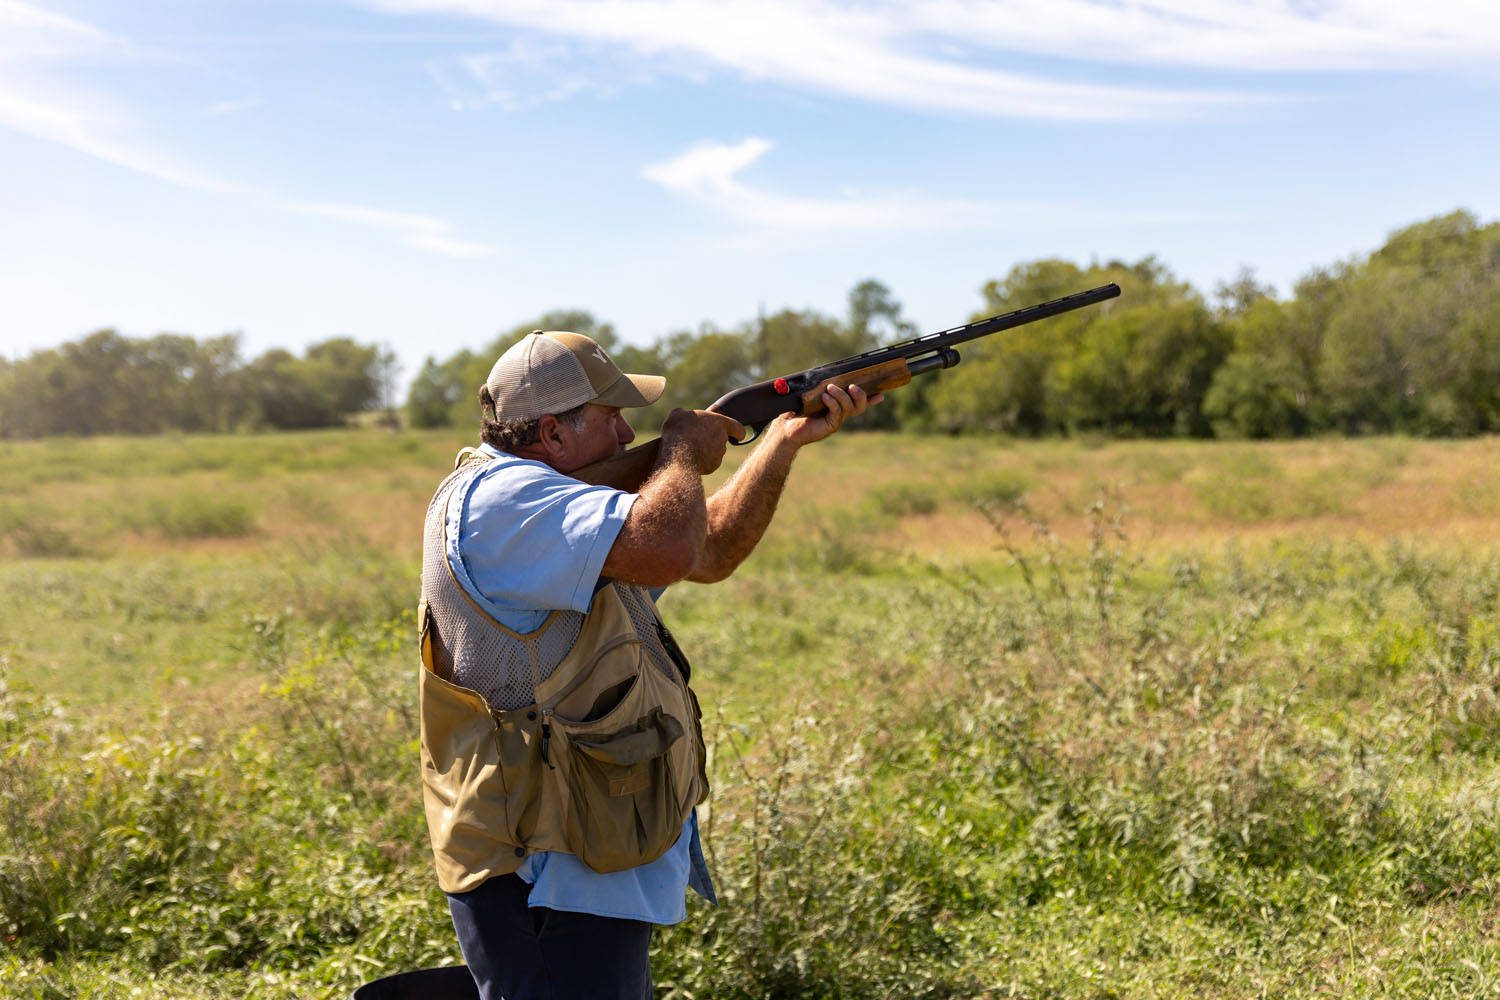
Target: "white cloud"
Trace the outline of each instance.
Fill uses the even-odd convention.
[[[452,225],[444,220],[424,214],[392,211],[345,203],[319,203],[281,202],[277,206],[285,211],[330,219],[395,233],[406,243],[416,248],[446,256],[465,258],[484,256],[494,253],[494,248],[488,245],[456,239],[451,235]]]
[[[753,136],[733,145],[705,141],[668,160],[644,167],[642,175],[670,192],[766,232],[882,233],[982,229],[1047,219],[1055,222],[1085,217],[1093,224],[1155,224],[1226,222],[1232,217],[1224,213],[1187,210],[1159,211],[1062,204],[1044,204],[1032,201],[1014,203],[938,197],[916,193],[865,195],[856,192],[835,198],[811,198],[779,194],[743,182],[739,177],[775,147],[767,140]]]
[[[346,204],[321,204],[294,201],[247,184],[223,178],[132,141],[124,115],[114,109],[113,102],[82,93],[61,97],[59,88],[32,80],[17,81],[13,72],[8,80],[0,80],[0,126],[183,188],[261,205],[268,209],[318,217],[394,233],[407,245],[425,252],[463,258],[490,254],[494,248],[452,236],[452,225],[433,216]],[[37,61],[80,61],[100,45],[115,51],[128,51],[128,42],[113,38],[92,25],[12,0],[0,1],[0,54]],[[232,114],[259,105],[259,97],[210,104],[209,115]],[[39,100],[22,91],[46,90],[54,96]]]
[[[459,13],[537,31],[548,36],[620,48],[664,71],[663,60],[671,59],[672,72],[700,76],[706,66],[730,70],[746,77],[907,107],[991,115],[1054,119],[1148,119],[1189,115],[1211,106],[1248,100],[1245,94],[1058,81],[932,54],[913,24],[912,9],[898,5],[862,6],[791,0],[763,0],[714,3],[669,0],[365,0],[378,8],[413,13]],[[948,40],[968,41],[959,25],[954,25]]]
[[[430,61],[426,66],[429,76],[448,94],[450,107],[458,111],[481,110],[492,107],[515,111],[565,99],[584,92],[609,93],[612,88],[581,68],[588,64],[571,46],[559,43],[541,44],[529,39],[516,39],[503,49],[468,54],[455,59]]]
[[[395,233],[408,245],[420,250],[452,257],[467,258],[493,253],[493,247],[452,237],[452,224],[432,216],[346,204],[323,204],[292,201],[254,187],[215,176],[108,135],[111,124],[70,108],[42,103],[0,90],[0,126],[43,140],[54,142],[87,155],[186,189],[258,203],[275,210],[320,217]]]
[[[1078,74],[1097,64],[1257,70],[1335,70],[1426,67],[1449,68],[1458,60],[1482,68],[1500,57],[1500,7],[1491,0],[1144,0],[890,0],[874,3],[796,0],[363,0],[380,9],[410,13],[458,14],[535,31],[547,37],[608,45],[661,65],[670,59],[680,73],[712,66],[748,77],[899,106],[987,115],[1056,119],[1147,119],[1181,117],[1254,98],[1243,92],[1078,81]],[[1006,71],[1004,59],[1017,53],[1063,59],[1047,73]]]
[[[42,59],[67,51],[71,52],[81,45],[108,48],[121,44],[91,24],[14,0],[0,0],[0,60]]]
[[[118,126],[75,108],[40,102],[12,93],[0,91],[0,126],[41,139],[57,143],[89,156],[186,188],[217,194],[244,197],[253,196],[252,188],[219,179],[162,155],[138,148],[109,134]]]
[[[672,192],[754,226],[779,230],[822,231],[888,231],[975,228],[989,226],[1041,211],[1041,206],[940,198],[916,194],[858,195],[820,199],[775,194],[740,182],[739,175],[774,147],[768,140],[752,137],[733,145],[702,143],[667,161],[647,166],[642,175]]]
[[[969,45],[1099,61],[1228,69],[1317,71],[1406,68],[1449,68],[1456,59],[1479,65],[1500,55],[1500,8],[1489,0],[1342,0],[1136,0],[1119,4],[1094,0],[1008,0],[1004,4],[977,0],[926,0],[901,6],[906,30],[964,39]]]

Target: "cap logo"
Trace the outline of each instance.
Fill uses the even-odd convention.
[[[593,355],[598,358],[602,362],[608,364],[610,360],[601,347],[596,346]]]

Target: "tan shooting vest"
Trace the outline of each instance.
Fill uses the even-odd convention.
[[[446,556],[445,527],[449,498],[481,469],[489,457],[467,448],[435,495],[427,513],[419,619],[422,666],[420,673],[421,763],[425,809],[440,887],[449,894],[473,890],[491,876],[513,872],[528,854],[541,851],[571,852],[598,873],[622,870],[655,860],[673,845],[690,811],[708,795],[699,703],[687,684],[688,667],[643,589],[612,582],[599,589],[587,614],[559,610],[531,634],[508,630],[475,603],[454,576]],[[515,707],[493,707],[480,692],[454,683],[454,676],[495,675],[498,667]]]

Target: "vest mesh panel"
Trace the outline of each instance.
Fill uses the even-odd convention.
[[[616,588],[637,632],[646,648],[653,663],[670,677],[675,669],[658,633],[656,625],[657,618],[648,592],[643,588],[617,583]]]
[[[539,630],[521,636],[496,626],[470,599],[450,574],[447,566],[446,527],[448,502],[460,485],[480,470],[480,457],[464,464],[441,483],[428,509],[425,525],[422,591],[432,616],[432,626],[452,659],[454,683],[480,693],[494,710],[513,710],[534,702],[534,683],[546,680],[569,652],[580,631],[584,614],[568,610],[556,612]],[[616,584],[617,590],[653,663],[669,677],[675,669],[656,631],[656,620],[648,593],[639,587]]]

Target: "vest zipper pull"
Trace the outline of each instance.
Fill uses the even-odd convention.
[[[544,711],[543,716],[543,721],[541,725],[541,757],[550,769],[554,767],[550,760],[551,725],[547,720],[551,713]]]
[[[659,617],[655,621],[656,631],[664,649],[678,670],[684,683],[691,682],[691,665],[670,631]]]

